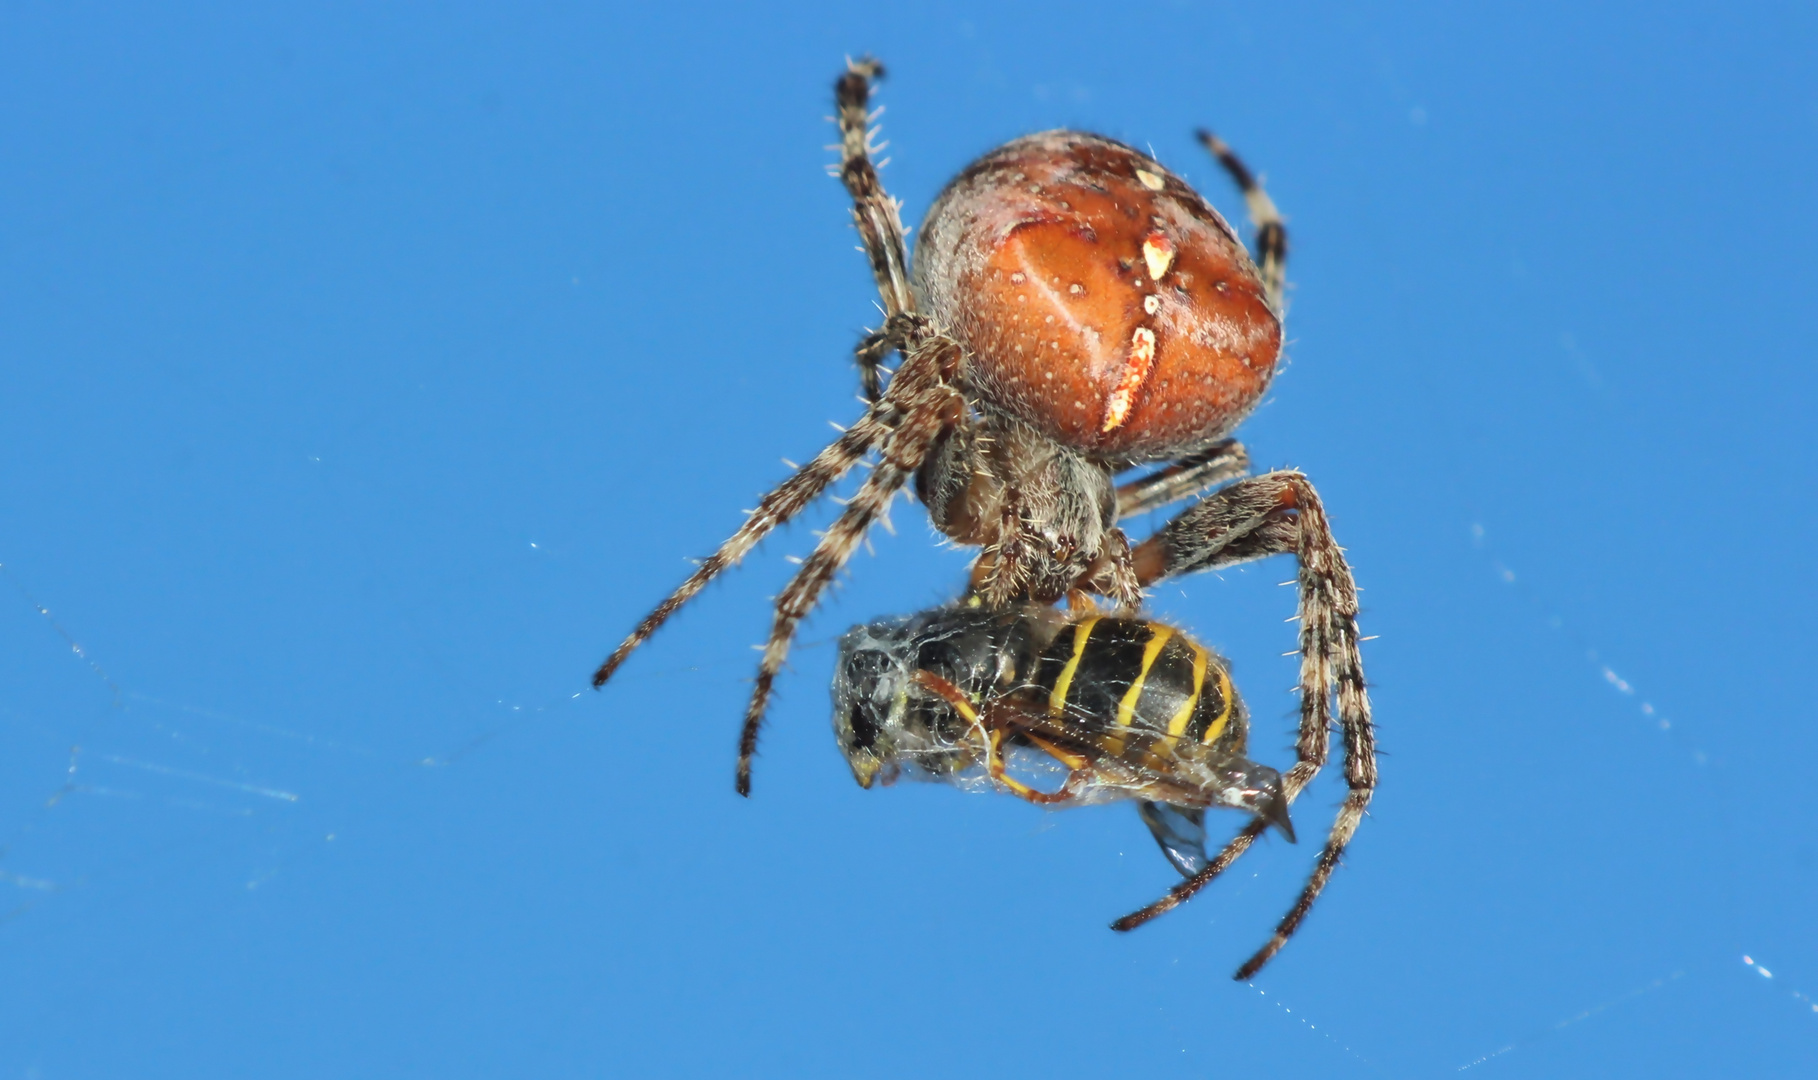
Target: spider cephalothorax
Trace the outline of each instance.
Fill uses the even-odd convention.
[[[876,465],[781,594],[741,736],[737,786],[748,794],[751,760],[770,691],[798,624],[899,490],[912,482],[937,528],[956,542],[981,548],[972,585],[987,608],[1100,594],[1134,610],[1144,587],[1164,578],[1276,554],[1294,553],[1300,562],[1301,717],[1297,764],[1282,778],[1283,797],[1291,802],[1325,762],[1334,701],[1346,742],[1347,797],[1308,889],[1255,965],[1260,966],[1304,915],[1362,816],[1375,781],[1373,742],[1357,644],[1355,587],[1313,487],[1297,472],[1245,477],[1247,455],[1228,435],[1262,397],[1280,355],[1285,230],[1267,194],[1230,150],[1208,133],[1199,136],[1242,189],[1256,233],[1254,259],[1229,225],[1187,183],[1145,153],[1097,135],[1057,130],[1017,139],[978,159],[949,184],[927,215],[912,273],[896,204],[884,191],[871,160],[869,89],[882,67],[865,59],[851,64],[836,83],[842,156],[839,172],[879,289],[885,321],[856,351],[869,408],[843,435],[758,503],[745,524],[640,624],[594,674],[596,688],[682,604],[871,453]],[[1211,491],[1227,481],[1140,545],[1130,546],[1118,520]],[[1117,487],[1117,472],[1152,461],[1170,464]],[[886,381],[884,362],[894,353],[902,360]]]

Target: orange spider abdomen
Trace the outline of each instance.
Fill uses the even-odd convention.
[[[975,161],[948,186],[930,211],[915,252],[916,288],[923,310],[967,348],[967,381],[984,404],[1023,419],[1057,440],[1105,460],[1127,462],[1183,456],[1224,437],[1255,405],[1268,385],[1281,350],[1281,321],[1269,304],[1255,267],[1230,226],[1186,183],[1147,156],[1114,141],[1078,132],[1052,131],[1017,139]]]

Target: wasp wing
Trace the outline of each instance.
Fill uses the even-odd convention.
[[[1205,845],[1204,810],[1200,808],[1186,808],[1150,801],[1138,801],[1139,815],[1154,837],[1164,856],[1185,878],[1191,878],[1203,869],[1208,861]]]

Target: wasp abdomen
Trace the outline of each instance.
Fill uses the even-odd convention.
[[[1084,619],[1063,629],[1040,659],[1033,682],[1046,696],[1046,712],[1053,717],[1091,717],[1102,732],[1100,750],[1121,756],[1162,743],[1156,750],[1166,757],[1182,742],[1196,743],[1223,753],[1242,754],[1245,748],[1245,725],[1224,662],[1193,640],[1166,625],[1151,621],[1097,617]]]

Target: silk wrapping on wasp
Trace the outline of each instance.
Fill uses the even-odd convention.
[[[1248,718],[1224,660],[1177,628],[1156,621],[1067,612],[1037,603],[992,611],[975,599],[854,627],[842,638],[833,689],[835,735],[861,787],[908,778],[942,781],[973,790],[1003,790],[1042,805],[1080,805],[1132,798],[1168,860],[1186,877],[1205,867],[1203,811],[1211,807],[1239,808],[1264,819],[1294,839],[1278,771],[1246,758]],[[1057,785],[1037,786],[1018,776],[1044,772],[1061,778]]]

